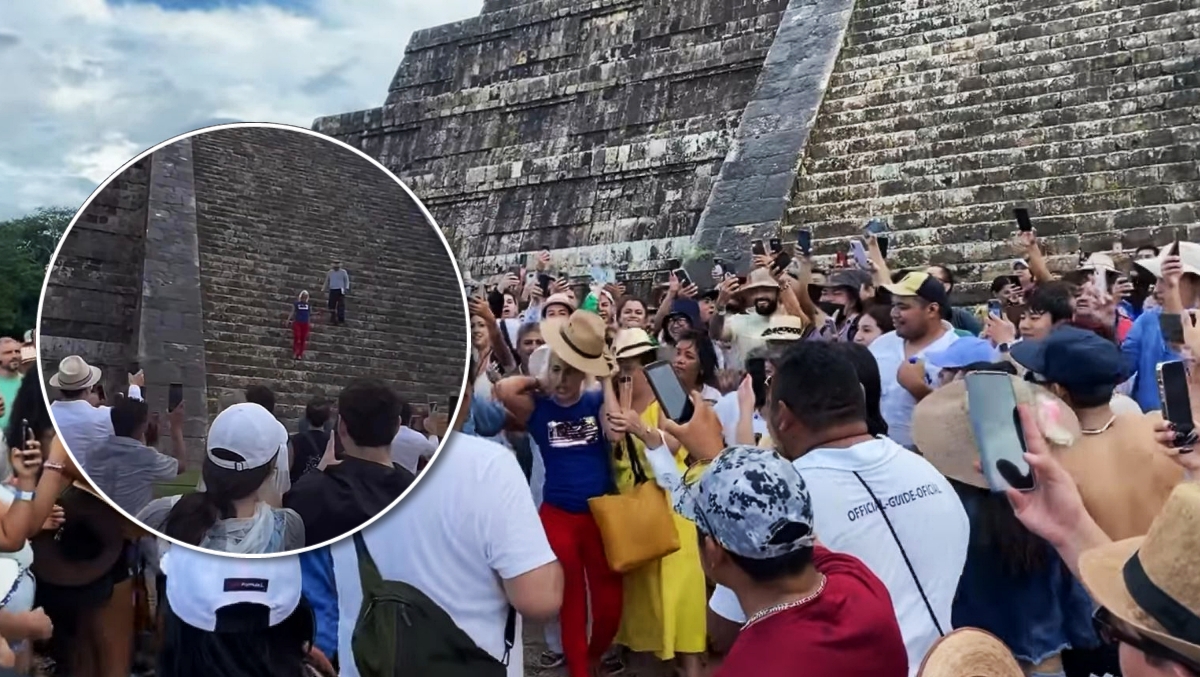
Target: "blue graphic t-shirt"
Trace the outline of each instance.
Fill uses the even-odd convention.
[[[536,443],[542,456],[545,469],[543,502],[561,510],[573,513],[584,513],[588,511],[587,499],[611,492],[614,487],[610,459],[610,446],[602,431],[600,416],[604,393],[597,391],[584,392],[579,402],[569,407],[563,407],[547,396],[537,396],[534,411],[528,422],[528,431]]]
[[[309,323],[310,319],[310,304],[307,302],[298,301],[294,303],[295,315],[295,322],[302,323]]]

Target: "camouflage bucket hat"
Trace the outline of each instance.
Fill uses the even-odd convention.
[[[749,446],[733,446],[716,458],[698,482],[687,489],[675,509],[731,553],[754,560],[771,559],[813,546],[815,542],[812,508],[805,482],[791,463],[773,451]]]

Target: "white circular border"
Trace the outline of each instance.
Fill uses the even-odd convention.
[[[341,147],[367,161],[401,187],[418,208],[441,241],[455,271],[465,319],[464,333],[465,345],[462,385],[459,391],[458,403],[449,421],[450,426],[426,466],[398,498],[377,514],[356,528],[328,541],[299,549],[276,553],[256,554],[220,552],[185,543],[149,528],[117,505],[95,485],[64,441],[63,445],[81,473],[104,500],[124,517],[160,538],[178,546],[207,554],[240,559],[271,559],[295,556],[334,544],[363,530],[394,509],[427,477],[454,431],[453,426],[463,407],[464,394],[468,385],[471,358],[470,315],[461,269],[440,226],[419,198],[396,175],[374,158],[342,141],[306,128],[287,124],[263,122],[259,123],[243,122],[203,127],[181,134],[159,143],[135,156],[107,177],[88,197],[76,212],[61,237],[49,262],[39,301],[35,326],[35,333],[39,354],[37,365],[44,401],[49,412],[51,404],[43,362],[40,356],[42,312],[50,277],[63,244],[69,236],[73,227],[99,193],[114,180],[139,161],[162,148],[192,137],[211,132],[233,129],[266,128],[306,134]],[[56,434],[62,441],[62,434],[52,413],[50,417]]]

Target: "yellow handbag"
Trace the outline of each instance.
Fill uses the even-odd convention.
[[[589,509],[599,528],[610,568],[619,573],[628,573],[679,550],[681,546],[668,496],[654,481],[647,478],[632,438],[627,434],[625,445],[630,452],[630,460],[635,482],[634,488],[629,493],[598,496],[588,500]]]

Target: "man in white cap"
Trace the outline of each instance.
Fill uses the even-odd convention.
[[[63,438],[63,443],[82,467],[89,453],[103,444],[114,434],[110,406],[98,406],[93,396],[102,379],[102,372],[98,367],[90,366],[81,356],[73,355],[65,358],[60,362],[58,371],[49,379],[49,385],[59,390],[60,399],[51,405],[50,412]],[[128,398],[142,399],[141,389],[144,385],[144,373],[140,372],[129,376]]]

